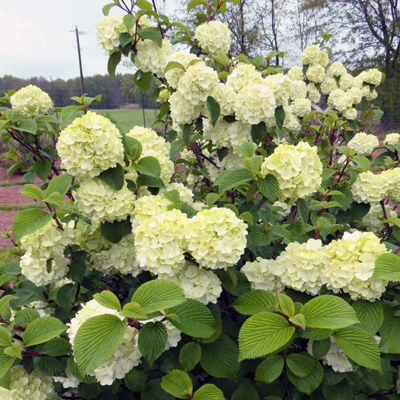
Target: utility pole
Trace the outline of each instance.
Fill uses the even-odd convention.
[[[75,30],[71,30],[70,32],[75,32],[76,36],[77,45],[78,53],[79,65],[80,73],[80,77],[81,95],[83,96],[85,93],[84,83],[83,72],[82,61],[80,44],[80,40],[79,36],[84,34],[84,32],[79,31],[77,26],[75,26]]]

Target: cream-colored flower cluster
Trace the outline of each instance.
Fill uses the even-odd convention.
[[[165,139],[158,135],[154,130],[138,126],[135,126],[132,130],[128,132],[126,136],[139,140],[142,146],[142,151],[141,158],[151,156],[156,158],[159,162],[161,169],[160,177],[166,186],[168,184],[174,171],[174,165],[170,158],[170,144]]]
[[[123,15],[110,15],[108,16],[104,16],[97,24],[96,29],[97,41],[102,47],[105,51],[106,55],[110,55],[115,52],[119,50],[120,41],[119,36],[123,33],[128,33],[132,34],[134,32],[134,28],[129,32],[123,21]]]
[[[21,364],[13,367],[11,370],[10,385],[9,389],[0,386],[0,400],[60,400],[54,389],[52,378],[37,371],[30,372],[29,374]]]
[[[138,332],[135,328],[127,326],[122,342],[111,358],[95,369],[91,375],[97,379],[101,385],[111,385],[117,379],[123,379],[128,372],[134,367],[140,364],[141,353],[139,351],[137,342]],[[104,307],[98,303],[95,298],[82,306],[81,310],[78,311],[75,316],[68,325],[67,333],[72,347],[74,347],[74,341],[80,327],[89,319],[96,316],[105,315],[114,315],[118,317],[122,320],[122,318],[117,311]]]
[[[88,179],[84,179],[77,190],[74,194],[78,204],[78,206],[83,215],[92,220],[103,222],[105,221],[112,222],[116,220],[120,221],[126,219],[132,212],[134,204],[135,196],[127,187],[126,182],[121,190],[115,191],[109,186],[98,178],[90,178]]]
[[[231,33],[227,25],[219,21],[211,21],[202,24],[197,27],[195,33],[195,39],[198,41],[199,45],[206,53],[214,55],[222,54],[226,54],[229,50],[231,43]]]
[[[137,52],[134,61],[135,65],[143,72],[149,72],[163,78],[165,72],[165,68],[167,65],[169,59],[173,53],[173,50],[169,41],[165,39],[162,42],[161,48],[157,43],[149,39],[145,39],[143,40],[139,40],[137,44]]]
[[[380,298],[386,289],[387,281],[376,279],[371,279],[375,269],[375,262],[378,257],[386,252],[386,247],[374,233],[370,232],[362,232],[356,231],[350,234],[346,232],[341,240],[335,240],[325,247],[328,258],[328,260],[322,272],[322,283],[326,285],[328,289],[337,293],[342,292],[349,293],[352,299],[362,299],[373,301]]]
[[[236,215],[232,210],[225,208],[214,208],[201,211],[189,221],[186,232],[187,248],[188,250],[201,267],[211,269],[226,269],[236,264],[244,252],[246,245],[247,225],[240,219]]]
[[[336,77],[340,77],[347,73],[347,69],[345,67],[341,62],[337,61],[335,62],[333,62],[329,67],[327,71],[327,75],[334,78]]]
[[[321,48],[317,45],[310,45],[302,52],[301,56],[301,60],[303,64],[312,66],[317,65],[321,65],[319,66],[325,67],[328,65],[329,61],[328,53],[326,51],[319,49]]]
[[[284,286],[282,282],[280,277],[284,272],[284,267],[282,270],[282,265],[278,264],[273,260],[269,260],[258,257],[254,262],[248,262],[241,268],[241,272],[246,276],[248,280],[251,284],[252,289],[263,290],[267,290],[276,293],[282,292],[284,290]]]
[[[263,83],[263,79],[261,73],[257,71],[254,65],[241,63],[234,68],[232,73],[228,76],[226,85],[231,88],[237,93],[241,92],[243,90],[247,87],[253,85],[259,85]]]
[[[190,53],[188,50],[181,50],[172,52],[168,58],[167,62],[177,62],[183,66],[186,70],[191,62],[195,60],[198,60],[195,54]],[[172,88],[177,89],[180,80],[184,73],[181,68],[173,68],[166,72],[165,73],[165,77],[168,83]]]
[[[49,95],[38,87],[34,85],[29,85],[23,88],[22,88],[12,95],[10,99],[11,105],[13,109],[18,111],[28,116],[36,116],[40,114],[45,114],[49,112],[53,107],[53,103]]]
[[[386,145],[390,145],[394,146],[400,144],[400,134],[398,133],[389,133],[391,134],[387,134],[384,140],[384,144]]]
[[[43,286],[63,278],[67,273],[70,260],[64,256],[64,251],[66,247],[74,243],[74,237],[73,222],[67,225],[63,223],[63,230],[59,229],[53,220],[43,227],[36,231],[21,238],[21,245],[25,252],[21,259],[21,269],[24,276],[38,286]]]
[[[187,298],[191,298],[199,301],[204,304],[213,303],[215,304],[222,292],[222,287],[221,282],[218,277],[214,272],[204,269],[202,269],[195,265],[189,262],[187,262],[183,268],[176,274],[172,277],[168,276],[159,275],[159,279],[165,279],[173,281],[181,287]]]
[[[377,234],[381,233],[385,226],[383,220],[385,219],[382,208],[380,204],[373,204],[370,209],[367,215],[361,219],[361,223],[364,228],[368,231],[373,232]],[[388,219],[393,218],[397,218],[397,213],[391,209],[390,205],[385,205],[385,209],[386,213]]]
[[[88,177],[92,178],[99,175],[104,171],[123,163],[124,153],[122,137],[115,125],[107,118],[93,112],[89,112],[85,115],[76,119],[60,133],[57,145],[57,150],[62,162],[62,167],[66,169],[69,174],[83,178]]]
[[[360,78],[364,83],[376,86],[380,85],[382,81],[382,73],[377,69],[370,69],[360,73]]]
[[[368,134],[364,132],[359,132],[348,142],[347,146],[349,147],[357,153],[357,155],[364,156],[368,156],[372,154],[374,149],[379,146],[379,141],[376,136],[372,134]]]
[[[317,147],[312,147],[306,142],[300,142],[297,146],[289,145],[279,145],[274,151],[274,153],[265,159],[261,167],[261,174],[264,176],[271,174],[277,178],[279,183],[281,196],[284,199],[288,198],[293,199],[303,198],[315,192],[319,187],[322,181],[322,164],[319,158]]]

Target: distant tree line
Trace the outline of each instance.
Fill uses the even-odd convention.
[[[151,90],[143,94],[134,83],[133,78],[133,74],[117,74],[115,79],[108,75],[96,75],[85,78],[85,93],[90,96],[102,95],[102,101],[99,103],[93,103],[92,107],[100,109],[112,109],[124,107],[125,105],[135,103],[145,108],[155,108],[156,105],[150,94]],[[35,77],[27,79],[18,78],[11,75],[6,75],[0,78],[0,95],[11,89],[17,90],[32,83],[39,87],[50,95],[56,106],[60,107],[72,104],[71,96],[81,96],[80,82],[79,78],[65,80],[59,79],[50,80],[43,77]],[[156,86],[156,81],[151,83]]]

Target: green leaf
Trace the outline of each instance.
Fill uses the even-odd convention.
[[[110,358],[114,353],[122,342],[126,329],[126,323],[116,316],[110,314],[106,314],[93,317],[84,322],[78,331],[74,343],[74,355],[80,371],[84,374],[88,374],[92,372],[99,366]]]
[[[211,117],[211,121],[213,125],[215,125],[219,117],[220,113],[220,106],[219,104],[212,96],[208,96],[207,99],[206,105]]]
[[[322,387],[322,391],[324,396],[326,400],[361,400],[357,397],[354,397],[353,388],[351,384],[346,380],[344,380],[339,383],[335,385],[327,385],[325,383]],[[369,399],[365,396],[365,400]]]
[[[295,306],[293,300],[288,296],[283,293],[279,293],[278,296],[279,306],[282,311],[286,316],[290,317],[294,317],[295,313]]]
[[[246,142],[239,145],[234,146],[235,150],[246,157],[248,157],[249,158],[254,156],[257,147],[254,143],[250,142]]]
[[[268,312],[262,312],[252,316],[246,320],[241,329],[239,335],[239,340],[240,360],[262,357],[271,353],[277,350],[286,344],[292,337],[295,331],[294,327],[289,325],[288,321],[286,319],[279,315]]]
[[[141,91],[144,92],[148,90],[152,81],[152,74],[150,73],[146,73],[139,70],[134,74],[134,75],[133,79],[134,83],[138,86]]]
[[[137,19],[137,17],[132,15],[125,15],[123,18],[123,20],[124,24],[127,29],[128,32],[132,30],[134,26]]]
[[[180,351],[179,356],[179,362],[181,367],[185,372],[189,372],[197,365],[200,360],[201,356],[201,348],[199,344],[194,342],[189,342],[184,345]]]
[[[190,124],[184,124],[182,130],[182,134],[183,142],[186,146],[189,145],[189,144],[191,140],[192,128]]]
[[[207,5],[207,0],[192,0],[188,3],[187,10],[189,12],[194,8],[199,5]]]
[[[4,350],[4,354],[8,355],[10,357],[15,358],[22,359],[22,346],[19,342],[15,342],[10,346],[6,347]]]
[[[165,73],[166,73],[171,70],[176,68],[181,69],[184,71],[185,71],[185,67],[180,63],[176,61],[169,61],[165,69]]]
[[[66,194],[70,188],[72,183],[72,176],[68,174],[65,174],[54,177],[50,182],[46,191],[46,196],[50,196],[51,194],[56,192],[61,194],[62,196],[66,195]]]
[[[395,255],[390,253],[386,253],[379,256],[376,260],[374,273],[372,279],[380,279],[392,281],[396,282],[400,282],[400,258]]]
[[[398,339],[400,336],[400,317],[395,316],[393,309],[389,305],[384,305],[384,322],[379,332],[381,337],[380,349],[382,353],[391,353],[400,354],[400,342]]]
[[[23,342],[26,347],[32,346],[43,343],[47,342],[63,333],[67,328],[59,319],[52,317],[41,317],[43,318],[36,319],[30,323],[25,331],[22,336]]]
[[[218,387],[213,384],[205,384],[196,391],[193,396],[193,400],[223,400],[225,399],[223,393]]]
[[[94,299],[101,305],[109,309],[116,310],[118,311],[121,310],[121,305],[119,300],[115,295],[115,294],[108,290],[105,290],[100,293],[94,294]]]
[[[109,222],[103,222],[100,227],[101,234],[108,240],[113,243],[117,243],[125,236],[132,232],[132,227],[131,223],[129,219],[128,220]]]
[[[215,184],[218,184],[220,193],[222,193],[228,190],[236,187],[249,181],[253,179],[253,173],[247,169],[233,169],[231,170],[223,171],[218,177]]]
[[[140,9],[147,10],[152,10],[152,4],[145,0],[137,0],[136,3],[136,4]]]
[[[307,329],[306,328],[305,318],[303,314],[298,314],[294,316],[289,318],[289,320],[291,323],[300,327],[303,329]]]
[[[132,37],[129,33],[125,32],[121,33],[119,36],[120,47],[125,48],[129,43],[132,47]]]
[[[362,329],[357,327],[352,326],[337,331],[332,334],[340,348],[345,352],[348,357],[356,363],[367,368],[381,371],[381,360],[378,345],[373,337]]]
[[[356,313],[352,307],[347,304],[344,300],[336,296],[330,295],[322,295],[311,300],[304,305],[300,311],[305,317],[307,328],[330,329],[341,329],[359,322],[357,318]]]
[[[124,171],[121,165],[119,163],[116,167],[112,168],[110,168],[102,172],[98,177],[100,180],[112,188],[113,190],[118,191],[123,188],[124,184]]]
[[[178,191],[176,190],[170,190],[162,193],[164,197],[168,200],[173,204],[181,202],[180,201],[180,195]]]
[[[71,351],[71,344],[67,340],[60,338],[56,338],[46,343],[41,351],[41,353],[49,356],[56,357],[66,355],[70,353]]]
[[[161,35],[156,28],[145,28],[144,29],[140,29],[138,32],[139,37],[143,38],[144,39],[148,39],[154,42],[155,42],[161,49],[163,40]]]
[[[285,120],[286,114],[285,116],[285,111],[283,107],[284,106],[280,106],[275,109],[275,118],[278,128],[282,128]]]
[[[274,382],[281,374],[283,370],[284,364],[284,359],[279,355],[270,355],[257,367],[255,375],[255,380],[267,384]]]
[[[4,347],[9,346],[12,344],[12,341],[10,332],[6,329],[4,327],[0,326],[0,347]]]
[[[124,149],[127,156],[133,161],[135,161],[139,159],[142,153],[142,145],[139,140],[133,138],[126,135],[124,135],[122,140],[123,140]]]
[[[257,181],[258,188],[259,188],[261,193],[271,201],[275,201],[277,196],[279,192],[279,183],[277,179],[274,175],[270,174],[269,174],[264,178],[259,178]]]
[[[148,382],[146,387],[140,394],[140,400],[175,400],[175,397],[172,396],[168,393],[163,390],[160,385],[161,381],[160,379],[155,379]]]
[[[29,118],[25,118],[27,119],[24,119],[20,122],[18,124],[17,130],[24,132],[30,133],[34,135],[36,135],[37,131],[37,124],[35,120]]]
[[[185,144],[183,139],[177,139],[172,142],[171,147],[170,153],[170,157],[172,161],[175,161],[177,157],[182,151],[185,147]]]
[[[156,188],[160,188],[165,186],[163,182],[160,178],[156,178],[143,174],[142,174],[138,177],[137,182],[137,186],[140,187],[144,186]]]
[[[290,380],[300,392],[310,395],[321,385],[323,379],[324,371],[320,363],[316,361],[315,367],[312,373],[306,378],[300,378],[295,375],[289,370],[288,372],[288,376]]]
[[[233,394],[231,398],[231,400],[260,400],[260,398],[259,394],[257,390],[249,381],[244,381],[239,387]]]
[[[16,359],[7,355],[3,353],[0,353],[0,379],[4,377],[10,369]]]
[[[42,181],[46,181],[50,173],[51,169],[51,162],[48,160],[42,161],[44,160],[37,160],[33,165],[33,169],[37,175]]]
[[[176,306],[185,302],[185,297],[181,288],[174,282],[166,280],[157,279],[152,281],[146,282],[137,289],[132,298],[132,302],[136,302],[142,306],[146,314],[164,310],[168,308]]]
[[[187,335],[197,338],[208,338],[215,332],[215,321],[209,309],[201,303],[192,299],[187,299],[184,303],[170,309],[168,315],[168,319],[174,326]]]
[[[352,305],[356,312],[357,316],[361,324],[361,328],[373,335],[380,329],[382,325],[384,320],[384,316],[382,304],[377,301],[373,302],[360,300],[353,303]]]
[[[178,370],[173,370],[163,377],[161,382],[161,386],[163,390],[175,397],[181,399],[186,399],[190,398],[193,392],[193,385],[191,380],[189,376],[186,372]]]
[[[95,377],[89,375],[83,374],[81,372],[78,367],[77,363],[74,361],[74,357],[70,357],[68,360],[67,364],[68,368],[72,375],[78,379],[80,381],[89,384],[97,383]]]
[[[0,266],[0,275],[4,274],[13,275],[17,275],[21,274],[21,272],[20,265],[18,261],[8,261],[10,262],[6,262],[1,265]]]
[[[353,161],[363,169],[363,171],[368,171],[370,168],[371,163],[369,159],[367,157],[363,156],[353,156],[352,158],[352,162]]]
[[[142,306],[139,304],[135,302],[130,302],[125,305],[120,313],[122,316],[136,320],[144,320],[148,319],[148,317],[144,311]]]
[[[116,6],[116,3],[110,3],[112,4],[108,4],[103,7],[102,10],[104,16],[108,16],[111,9],[112,8]]]
[[[236,311],[242,314],[247,315],[253,315],[265,311],[273,311],[275,304],[276,298],[270,292],[263,290],[251,290],[238,298],[233,305]]]
[[[329,351],[331,346],[331,342],[330,338],[325,338],[327,339],[319,340],[314,340],[312,344],[312,354],[315,359],[318,360],[325,356],[328,352]]]
[[[135,169],[141,173],[150,176],[157,178],[161,177],[160,176],[161,171],[161,167],[159,162],[155,157],[149,156],[148,157],[144,157],[139,160],[138,164],[135,165]]]
[[[107,69],[108,69],[108,73],[113,77],[115,77],[116,69],[121,60],[121,53],[119,52],[115,52],[113,53],[112,53],[110,57],[109,57]]]
[[[309,376],[313,371],[315,367],[316,362],[314,358],[307,354],[301,353],[303,354],[291,354],[286,358],[286,362],[288,367],[293,374],[300,378],[305,378]]]
[[[265,122],[262,122],[257,125],[252,125],[251,128],[251,136],[253,141],[257,144],[258,144],[265,138],[267,134],[267,130]]]
[[[145,372],[140,370],[133,369],[124,377],[124,382],[128,389],[135,393],[138,393],[142,391],[146,386],[146,376]]]
[[[18,243],[23,236],[33,233],[48,224],[52,218],[52,215],[42,210],[38,209],[26,209],[28,210],[23,210],[17,213],[14,219],[13,226],[14,226],[15,240]]]
[[[201,359],[200,363],[202,368],[210,375],[217,378],[227,378],[236,381],[239,370],[239,361],[238,363],[239,352],[236,344],[226,335],[221,335],[218,339],[211,343],[207,344],[202,344],[201,349]]]
[[[24,309],[22,310],[17,312],[15,318],[15,322],[14,320],[15,325],[25,328],[33,321],[36,319],[40,318],[38,311],[31,309]]]
[[[149,364],[152,365],[153,363],[163,352],[165,350],[168,337],[168,333],[166,328],[164,324],[160,322],[154,322],[156,323],[149,322],[142,327],[139,332],[138,344],[139,350]]]

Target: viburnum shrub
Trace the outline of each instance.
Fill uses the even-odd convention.
[[[97,38],[109,57],[109,71],[113,75],[122,56],[129,56],[138,69],[134,81],[144,91],[155,78],[160,86],[155,94],[162,108],[152,129],[138,126],[127,132],[106,117],[87,110],[95,98],[73,98],[79,104],[55,110],[47,94],[31,87],[8,93],[2,102],[12,104],[0,117],[3,140],[15,140],[31,152],[34,160],[25,178],[32,181],[37,174],[42,185],[26,184],[20,192],[47,207],[19,211],[14,220],[15,243],[21,248],[21,261],[7,262],[0,267],[0,400],[98,399],[193,400],[278,400],[291,399],[338,400],[397,399],[399,395],[400,341],[400,220],[396,211],[400,196],[400,134],[393,133],[378,139],[371,123],[383,114],[372,104],[383,75],[375,68],[353,77],[340,62],[332,62],[328,36],[303,50],[301,64],[286,71],[272,62],[277,52],[253,58],[230,56],[231,33],[217,18],[228,6],[225,1],[190,1],[189,10],[198,6],[196,32],[157,13],[155,5],[143,0],[131,3],[116,1],[103,9],[105,15],[97,27]],[[51,135],[58,140],[55,149],[42,148],[38,139],[42,135]],[[126,11],[126,15],[107,15],[114,6]],[[84,112],[68,124],[77,111]]]

